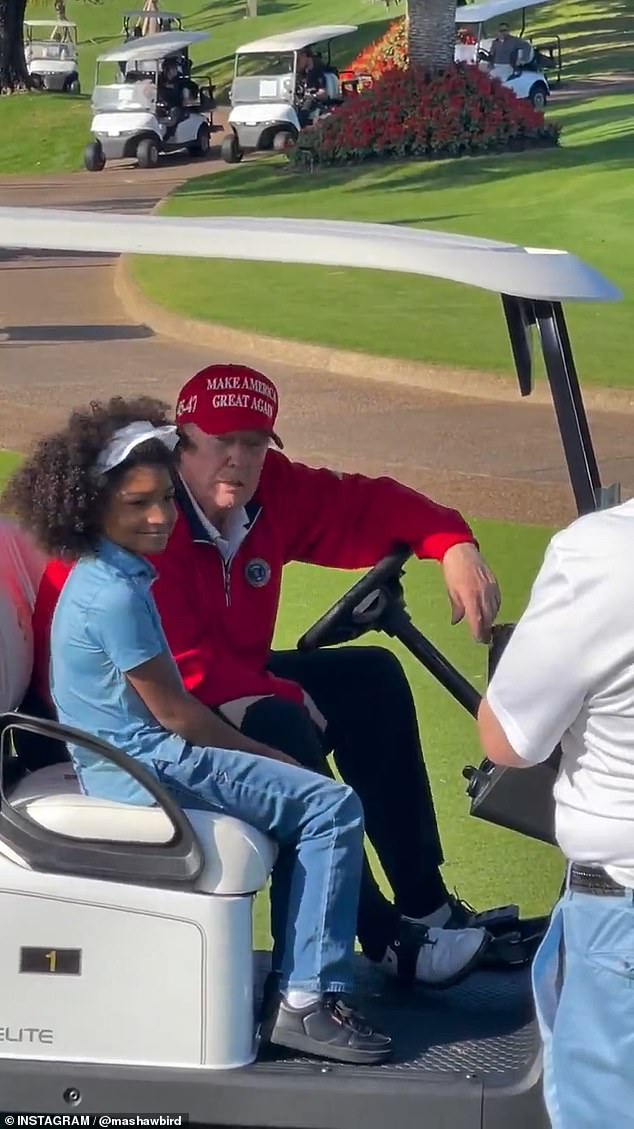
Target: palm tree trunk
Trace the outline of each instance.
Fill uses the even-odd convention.
[[[27,89],[30,85],[24,54],[23,27],[26,5],[26,0],[0,0],[0,93],[10,93],[19,89]]]
[[[453,63],[456,37],[456,26],[455,22],[456,0],[407,0],[408,42],[408,53],[410,65],[419,67],[430,72],[447,70]]]

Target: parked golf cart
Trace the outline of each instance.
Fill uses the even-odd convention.
[[[123,41],[127,42],[132,38],[143,38],[143,30],[144,24],[154,22],[157,26],[157,31],[149,34],[159,34],[172,31],[182,31],[182,17],[180,13],[170,12],[161,10],[154,11],[150,9],[136,9],[122,12],[122,27]]]
[[[74,22],[65,20],[24,20],[25,56],[27,69],[33,85],[37,88],[51,92],[60,92],[78,95],[80,91],[77,26]],[[45,28],[52,33],[49,38],[44,38]]]
[[[227,163],[238,163],[246,151],[283,150],[294,143],[304,122],[300,121],[302,104],[301,77],[298,73],[298,55],[309,47],[320,55],[326,74],[327,100],[314,108],[311,120],[330,112],[342,102],[344,96],[336,67],[331,62],[331,40],[356,32],[357,27],[352,25],[326,25],[306,28],[261,39],[241,46],[236,50],[233,81],[230,90],[231,109],[228,120],[231,132],[223,141],[220,154]],[[325,48],[327,57],[322,57]]]
[[[546,0],[485,0],[481,3],[469,4],[457,8],[455,22],[461,28],[474,29],[470,43],[456,42],[454,61],[478,64],[512,90],[518,98],[529,100],[536,109],[544,111],[550,94],[552,81],[559,83],[561,78],[561,42],[558,35],[538,45],[525,37],[526,9],[546,2]],[[521,12],[521,27],[518,34],[518,49],[513,64],[491,65],[491,49],[499,22],[506,22],[506,17],[516,12]],[[545,73],[551,69],[555,74],[550,80]]]
[[[91,130],[95,139],[85,148],[84,161],[86,169],[92,172],[101,171],[109,159],[136,158],[139,168],[148,168],[157,165],[161,153],[186,150],[193,156],[203,156],[208,152],[212,125],[213,95],[210,81],[182,104],[186,115],[175,127],[170,123],[166,106],[160,100],[160,82],[163,65],[169,60],[177,63],[184,50],[194,43],[208,38],[207,33],[167,32],[134,40],[98,56],[95,84],[91,101],[93,112]]]
[[[16,1112],[161,1114],[170,1109],[210,1127],[293,1129],[422,1129],[548,1129],[541,1094],[541,1055],[524,955],[531,940],[512,911],[496,915],[511,950],[516,929],[519,968],[481,969],[446,992],[400,991],[357,957],[361,1010],[395,1038],[393,1062],[359,1069],[258,1050],[254,1013],[269,954],[252,952],[251,916],[254,894],[265,887],[276,855],[272,842],[242,822],[222,815],[180,809],[139,762],[93,738],[17,714],[1,717],[4,772],[0,820],[0,913],[11,925],[1,936],[0,995],[3,999],[0,1080],[5,1107]],[[618,487],[602,488],[564,317],[563,302],[609,302],[621,297],[611,284],[569,253],[381,224],[237,218],[197,219],[0,207],[0,248],[118,254],[125,253],[301,263],[402,272],[450,280],[499,294],[522,397],[532,392],[532,338],[541,349],[578,513],[618,501]],[[396,550],[361,580],[299,640],[301,649],[329,645],[378,629],[399,640],[471,715],[477,710],[478,692],[408,620],[399,578],[408,552]],[[469,770],[473,810],[482,797],[506,795],[503,803],[480,804],[476,814],[531,837],[553,839],[543,820],[552,807],[547,776],[494,769]],[[155,807],[137,807],[83,796],[62,744],[70,740],[130,773],[152,795]],[[60,763],[31,772],[20,771],[20,730],[61,742]],[[424,583],[424,564],[415,563],[416,574]]]

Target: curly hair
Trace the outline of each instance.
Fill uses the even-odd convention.
[[[115,396],[106,403],[96,401],[72,413],[65,428],[42,438],[10,478],[0,500],[1,508],[15,517],[49,555],[72,560],[93,550],[101,533],[101,518],[111,493],[121,478],[132,466],[147,463],[172,468],[175,456],[159,440],[149,440],[135,448],[124,462],[106,474],[97,475],[94,468],[98,457],[118,429],[138,420],[146,420],[156,427],[172,423],[169,405],[147,396],[128,400]]]

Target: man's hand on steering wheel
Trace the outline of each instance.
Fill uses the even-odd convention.
[[[443,557],[442,568],[452,610],[451,622],[453,626],[466,618],[474,639],[479,642],[488,643],[491,637],[491,629],[500,608],[501,596],[496,578],[484,561],[475,545],[471,543],[462,543],[451,547]]]

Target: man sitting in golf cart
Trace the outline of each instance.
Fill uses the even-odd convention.
[[[316,111],[327,106],[329,101],[328,87],[325,69],[322,62],[311,47],[307,47],[298,53],[297,64],[297,109],[298,117],[301,127],[311,123]]]
[[[196,373],[179,392],[176,414],[180,440],[176,496],[179,513],[177,526],[161,558],[154,561],[159,575],[152,589],[170,648],[188,691],[251,739],[270,745],[310,769],[332,776],[327,758],[331,750],[343,779],[357,791],[364,808],[366,829],[394,892],[394,903],[383,896],[366,859],[362,879],[357,932],[364,954],[390,976],[439,988],[458,981],[478,963],[488,939],[476,916],[447,891],[441,872],[443,855],[411,690],[398,659],[383,647],[356,647],[271,653],[284,564],[293,560],[347,570],[373,565],[399,542],[410,544],[418,557],[440,562],[455,623],[465,617],[476,639],[486,641],[501,602],[497,583],[481,557],[469,527],[457,513],[392,480],[311,468],[284,457],[275,428],[278,391],[268,376],[244,366],[220,364]],[[70,569],[64,562],[51,562],[39,591],[34,623],[37,644],[35,670],[42,693],[48,695],[48,638],[54,607]]]
[[[174,58],[167,58],[162,66],[157,87],[157,104],[165,107],[167,128],[166,139],[174,133],[179,123],[185,119],[188,113],[187,104],[197,101],[200,93],[197,85],[189,78],[184,78],[179,67],[178,61]]]

